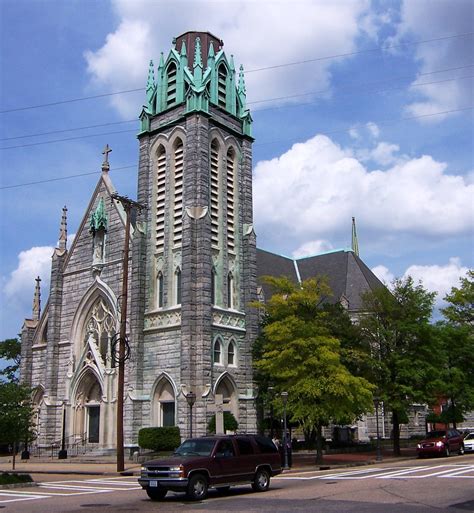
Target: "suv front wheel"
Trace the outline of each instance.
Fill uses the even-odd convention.
[[[264,469],[258,469],[255,475],[252,485],[253,490],[257,492],[263,492],[269,489],[270,481],[270,476],[268,471]]]
[[[187,495],[189,499],[195,501],[200,500],[204,500],[207,496],[208,489],[208,485],[206,477],[202,474],[195,474],[190,478],[187,489]]]

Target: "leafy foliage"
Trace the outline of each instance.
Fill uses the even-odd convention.
[[[444,298],[449,304],[446,308],[442,309],[443,316],[450,322],[459,325],[469,326],[471,329],[471,334],[474,327],[474,270],[469,270],[466,276],[460,279],[461,285],[459,288],[453,287],[450,293]]]
[[[141,448],[149,449],[156,452],[161,451],[171,451],[177,448],[181,444],[180,429],[176,426],[169,427],[149,427],[140,429],[138,435],[138,443]]]
[[[235,417],[232,413],[228,411],[224,411],[223,414],[224,428],[224,432],[231,431],[235,432],[238,428],[238,422]],[[213,415],[210,420],[208,424],[208,433],[216,433],[216,417],[217,416]]]
[[[392,284],[392,291],[382,287],[364,295],[364,309],[366,313],[360,318],[360,326],[372,349],[373,357],[373,379],[377,386],[377,396],[392,413],[394,453],[400,455],[399,426],[406,414],[409,405],[415,402],[425,402],[436,397],[439,356],[439,352],[430,322],[435,295],[425,290],[421,284],[415,285],[411,277],[404,279],[396,279]]]
[[[11,363],[0,370],[0,381],[14,382],[18,382],[18,375],[17,375],[21,359],[21,347],[19,339],[15,338],[13,339],[6,339],[0,342],[0,359],[5,360]]]
[[[339,340],[331,333],[330,311],[322,306],[331,293],[326,281],[319,279],[309,279],[300,284],[296,284],[285,278],[268,277],[264,279],[273,287],[275,293],[265,306],[267,318],[263,328],[259,351],[260,355],[254,362],[258,373],[271,377],[277,391],[288,391],[288,410],[291,421],[296,422],[302,426],[306,433],[316,431],[321,442],[321,428],[330,422],[341,423],[350,422],[359,415],[373,408],[372,397],[373,387],[367,379],[352,374],[349,369],[350,354],[344,351]],[[321,444],[318,442],[318,460],[321,460]],[[275,404],[281,408],[281,399],[276,399]]]
[[[34,410],[31,398],[31,390],[26,386],[15,383],[0,383],[0,443],[16,445],[19,442],[32,441],[35,437]]]

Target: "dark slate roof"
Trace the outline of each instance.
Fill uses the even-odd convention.
[[[272,292],[269,286],[262,282],[262,277],[268,275],[278,277],[285,276],[296,282],[298,281],[294,261],[290,258],[276,254],[257,248],[257,279],[258,285],[263,287],[265,298],[267,299],[271,297]]]
[[[362,260],[351,251],[342,250],[309,257],[296,259],[300,279],[304,280],[318,276],[326,276],[333,293],[332,301],[339,301],[343,295],[347,299],[349,311],[358,311],[362,309],[362,295],[369,290],[373,290],[383,285]],[[257,278],[259,285],[263,285],[260,278],[265,275],[286,276],[297,282],[297,277],[294,260],[262,250],[257,249]],[[271,291],[263,284],[265,299],[271,298]]]

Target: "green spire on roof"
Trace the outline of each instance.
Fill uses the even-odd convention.
[[[187,56],[187,50],[185,41],[183,41],[181,48],[180,55],[183,57]]]
[[[195,42],[195,50],[193,67],[194,69],[198,66],[203,67],[201,49],[201,41],[199,37],[196,37]],[[184,47],[184,42],[183,45]]]
[[[355,255],[359,256],[359,250],[357,236],[356,228],[355,217],[352,217],[352,251],[353,251]]]
[[[153,60],[150,60],[149,67],[146,89],[147,92],[155,87],[154,67],[154,65]]]
[[[89,230],[93,235],[100,230],[107,231],[108,219],[103,198],[101,197],[95,211],[91,214],[90,221],[90,228]]]
[[[212,41],[210,43],[208,55],[208,59],[210,58],[214,58],[215,56],[215,52],[214,47]]]

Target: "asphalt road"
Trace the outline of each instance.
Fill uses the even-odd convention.
[[[43,476],[41,485],[33,488],[19,488],[12,490],[0,490],[0,509],[5,512],[38,513],[62,513],[95,512],[106,513],[137,512],[183,513],[192,512],[209,513],[219,511],[242,513],[438,513],[463,513],[474,510],[474,454],[469,456],[420,460],[325,471],[286,474],[273,479],[270,490],[264,493],[252,493],[250,486],[234,487],[225,497],[211,490],[206,501],[195,503],[185,501],[183,495],[170,493],[162,502],[152,502],[138,486],[135,477],[82,476],[63,476],[62,480],[49,480],[47,476]]]

